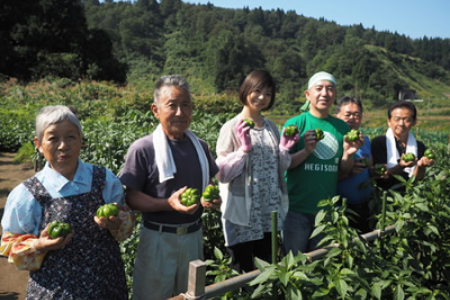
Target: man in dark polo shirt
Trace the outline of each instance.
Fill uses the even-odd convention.
[[[192,116],[192,102],[187,81],[183,77],[176,75],[162,76],[156,83],[153,102],[151,109],[160,123],[153,133],[135,141],[128,150],[125,165],[119,176],[120,180],[126,187],[126,202],[131,208],[142,212],[143,221],[134,269],[133,288],[134,300],[165,299],[187,291],[189,261],[203,258],[203,249],[201,219],[203,207],[216,208],[220,205],[222,199],[215,199],[212,203],[203,201],[199,204],[185,206],[180,203],[180,195],[188,188],[197,188],[200,194],[211,183],[211,179],[219,170],[210,151],[204,141],[198,139],[189,129]]]

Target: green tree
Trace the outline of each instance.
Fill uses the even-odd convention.
[[[37,1],[26,0],[22,1],[1,1],[0,8],[9,22],[8,26],[2,27],[2,38],[5,42],[5,51],[8,51],[7,56],[15,59],[3,65],[4,69],[0,69],[0,72],[8,76],[13,76],[23,80],[36,79],[47,76],[61,76],[76,79],[86,77],[90,64],[95,63],[100,70],[104,67],[103,63],[93,59],[90,52],[85,49],[96,41],[89,41],[90,34],[84,14],[84,8],[80,0],[41,0]],[[109,74],[102,69],[103,77],[98,79],[125,78],[125,68],[115,68],[115,72],[122,71],[123,77],[118,74]],[[103,60],[107,59],[109,63],[115,63],[111,53],[103,53]]]

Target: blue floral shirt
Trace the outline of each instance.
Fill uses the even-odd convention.
[[[42,210],[41,206],[25,186],[22,183],[12,190],[8,197],[1,223],[4,232],[16,233],[19,234],[28,233],[38,235],[39,226],[41,221],[42,214]],[[43,170],[35,175],[39,181],[43,184],[49,193],[54,198],[64,197],[91,192],[91,187],[93,170],[93,166],[78,159],[78,166],[73,181],[71,181],[52,169],[47,162]],[[118,207],[124,206],[124,193],[122,184],[118,179],[110,170],[106,170],[106,182],[102,193],[105,203],[117,203]]]

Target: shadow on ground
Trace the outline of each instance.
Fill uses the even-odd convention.
[[[17,300],[19,296],[19,294],[14,292],[0,292],[0,300]]]

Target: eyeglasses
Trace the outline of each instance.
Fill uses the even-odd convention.
[[[347,119],[349,119],[352,115],[354,119],[360,119],[362,115],[360,112],[356,112],[352,113],[348,112],[344,114],[344,117]]]

